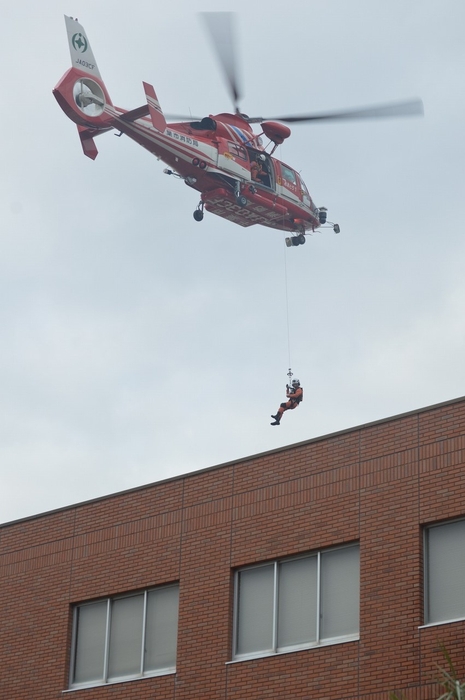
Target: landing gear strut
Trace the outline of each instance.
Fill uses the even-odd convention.
[[[241,207],[243,207],[247,206],[248,202],[247,198],[243,195],[241,194],[240,189],[240,183],[241,182],[237,181],[235,182],[234,193],[237,204]]]

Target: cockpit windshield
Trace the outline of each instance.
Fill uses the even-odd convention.
[[[281,164],[281,170],[284,181],[285,180],[295,185],[297,184],[296,173],[284,164]]]

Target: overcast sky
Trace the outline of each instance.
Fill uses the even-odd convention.
[[[102,1],[23,0],[3,8],[0,56],[2,69],[0,231],[0,522],[8,521],[269,450],[465,395],[465,233],[463,224],[465,143],[465,5],[462,0],[251,0],[178,0],[174,3]],[[178,180],[163,174],[164,165],[127,138],[108,133],[98,139],[99,155],[95,162],[83,156],[76,130],[53,99],[52,90],[70,64],[63,14],[77,16],[86,30],[101,73],[114,103],[129,110],[145,103],[142,80],[153,84],[165,112],[205,115],[231,109],[221,73],[197,15],[200,10],[236,10],[243,89],[242,111],[265,116],[344,108],[422,97],[426,117],[333,124],[296,125],[276,155],[301,173],[317,206],[327,206],[329,219],[342,227],[339,236],[327,229],[308,238],[305,246],[286,249],[282,233],[261,227],[242,228],[210,214],[199,224],[192,218],[199,196]],[[288,278],[290,359],[292,370],[305,388],[305,402],[274,428],[269,419],[283,399],[289,364],[285,272]]]

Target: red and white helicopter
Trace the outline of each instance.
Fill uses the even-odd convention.
[[[52,92],[66,115],[76,123],[84,154],[94,160],[98,152],[93,138],[114,128],[131,138],[170,166],[164,172],[181,178],[188,186],[201,193],[199,203],[193,215],[196,221],[202,221],[205,210],[245,227],[258,224],[291,233],[285,242],[289,246],[304,244],[306,235],[327,223],[327,208],[315,206],[299,173],[273,156],[275,149],[292,133],[284,123],[308,122],[316,120],[346,120],[423,114],[422,102],[417,100],[346,111],[270,118],[248,117],[239,110],[240,93],[237,77],[231,13],[214,12],[203,15],[225,75],[234,106],[234,113],[223,113],[202,118],[172,116],[178,122],[168,124],[152,85],[142,82],[147,100],[143,106],[128,111],[114,106],[99,71],[86,33],[76,19],[65,16],[72,65]],[[273,145],[269,153],[263,146],[262,136],[266,136]],[[261,124],[261,134],[254,134],[251,124]],[[330,224],[334,231],[339,232],[338,224]]]

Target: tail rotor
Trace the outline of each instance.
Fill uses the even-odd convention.
[[[103,113],[105,105],[105,96],[101,87],[93,80],[86,78],[82,78],[74,84],[73,91],[73,95],[75,103],[84,114],[89,117],[98,117]]]

